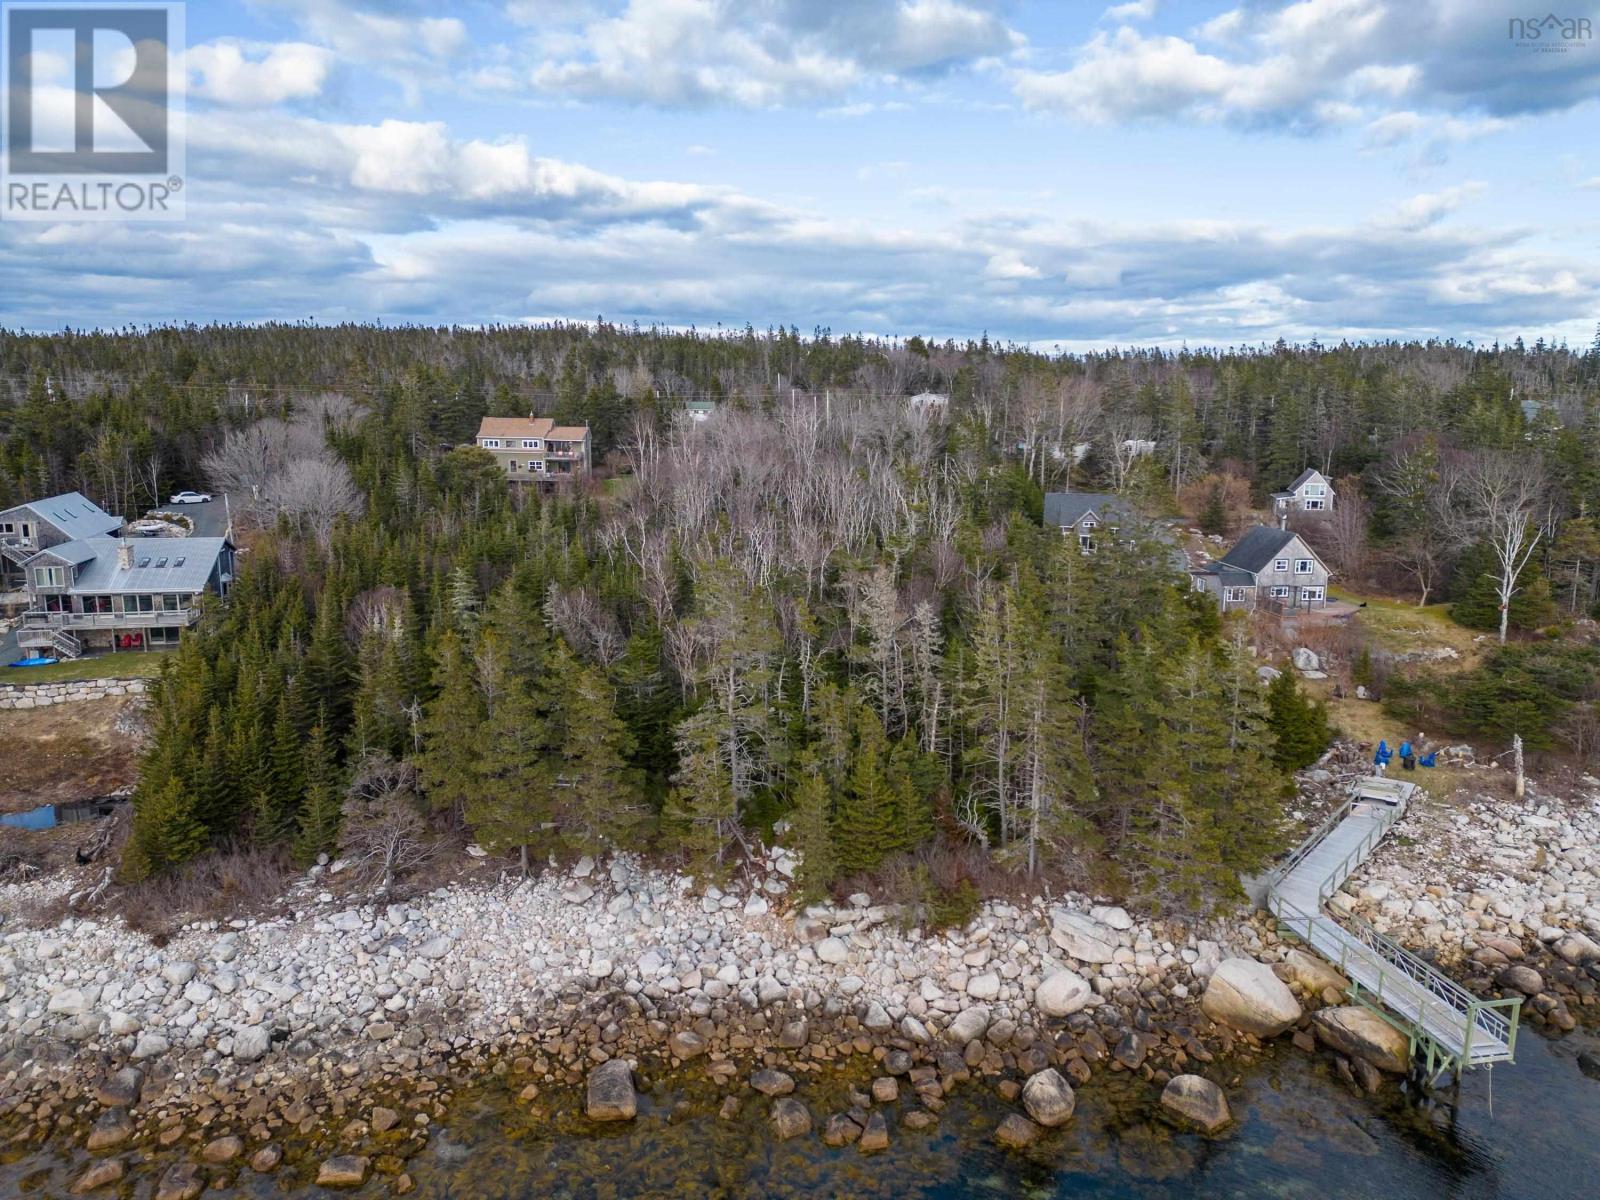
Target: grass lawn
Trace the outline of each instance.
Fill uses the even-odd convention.
[[[1340,589],[1330,589],[1330,598],[1368,606],[1355,617],[1377,644],[1393,653],[1448,646],[1461,656],[1459,660],[1446,660],[1445,666],[1458,665],[1463,668],[1475,662],[1482,649],[1475,640],[1482,632],[1460,626],[1450,619],[1447,604],[1436,604],[1420,607],[1408,602]]]
[[[167,651],[150,651],[91,656],[46,666],[19,668],[0,666],[0,684],[34,684],[77,681],[104,678],[146,678],[155,676],[166,657]]]

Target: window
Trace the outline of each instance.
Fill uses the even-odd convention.
[[[543,473],[545,470],[545,462],[542,460],[535,460],[530,464],[535,473]]]
[[[183,567],[186,561],[186,557],[180,556],[173,561],[173,568],[179,568]]]
[[[154,596],[146,594],[128,595],[124,600],[124,612],[135,612],[146,613],[155,611]]]
[[[1295,561],[1295,574],[1309,574],[1313,573],[1314,567],[1314,562],[1310,559],[1300,559]]]
[[[1203,592],[1207,590],[1205,581],[1202,576],[1196,575],[1192,577],[1192,590],[1199,592]]]
[[[1279,585],[1271,587],[1269,595],[1273,598],[1286,598],[1290,595],[1291,587]]]
[[[502,446],[499,438],[482,438],[480,444],[483,448],[494,449],[498,449]]]
[[[509,460],[507,463],[507,467],[508,471],[514,472],[518,470],[518,463],[514,460]]]
[[[174,594],[167,594],[162,596],[162,610],[165,612],[176,612],[180,610],[180,603],[181,597]]]
[[[1315,484],[1308,484],[1305,488],[1305,494],[1307,498],[1320,498],[1326,495],[1326,490],[1323,485]]]
[[[36,586],[40,588],[60,588],[65,586],[65,567],[35,567],[34,572]]]
[[[1246,598],[1247,589],[1244,587],[1229,587],[1225,589],[1225,599],[1229,602],[1243,602]]]
[[[1321,602],[1324,598],[1324,589],[1320,587],[1305,587],[1301,589],[1301,598],[1303,602]]]
[[[1325,505],[1325,501],[1321,499],[1314,499],[1308,498],[1305,502],[1305,509],[1308,511],[1320,511],[1324,509]]]
[[[168,562],[168,558],[163,556],[163,557],[158,558],[155,564],[156,568],[165,568]]]
[[[528,439],[523,439],[521,444],[523,449],[531,450],[535,450],[539,449],[539,440],[530,438]]]
[[[151,561],[150,557],[146,556],[138,560],[137,565],[141,569],[150,567]]]
[[[1095,548],[1095,541],[1092,532],[1086,532],[1079,535],[1080,548],[1085,552],[1092,552]]]
[[[82,602],[82,611],[86,613],[112,613],[112,598],[108,596],[84,596]]]
[[[1289,569],[1289,559],[1275,559],[1273,570],[1280,573],[1286,573]]]
[[[15,525],[11,522],[0,522],[0,535],[7,535],[15,533]]]

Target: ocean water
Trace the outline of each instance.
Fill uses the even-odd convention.
[[[739,1115],[730,1121],[716,1115],[724,1093],[688,1074],[643,1077],[640,1117],[628,1125],[594,1126],[581,1117],[581,1096],[562,1090],[530,1104],[516,1099],[521,1083],[492,1079],[458,1094],[445,1120],[436,1123],[424,1149],[406,1164],[419,1196],[433,1200],[606,1200],[637,1197],[924,1198],[931,1200],[1111,1198],[1265,1197],[1280,1200],[1563,1200],[1600,1195],[1600,1082],[1579,1070],[1578,1051],[1600,1048],[1600,1036],[1586,1032],[1549,1042],[1529,1030],[1519,1042],[1519,1063],[1470,1073],[1460,1087],[1422,1098],[1396,1091],[1368,1098],[1337,1078],[1327,1058],[1307,1056],[1285,1042],[1226,1082],[1237,1123],[1216,1138],[1180,1131],[1160,1117],[1156,1086],[1106,1072],[1079,1090],[1075,1118],[1024,1152],[1005,1151],[992,1142],[992,1130],[1011,1108],[989,1083],[974,1081],[956,1090],[933,1130],[907,1131],[896,1119],[914,1100],[889,1106],[891,1147],[877,1154],[823,1146],[818,1135],[828,1113],[847,1107],[846,1091],[867,1079],[866,1068],[800,1077],[797,1091],[817,1119],[813,1137],[777,1144],[765,1129],[769,1101],[747,1090]],[[68,1146],[21,1153],[0,1151],[0,1196],[62,1196],[89,1156]],[[316,1154],[289,1160],[270,1177],[240,1169],[230,1188],[205,1195],[315,1196]],[[158,1156],[132,1168],[118,1195],[146,1197],[166,1162]],[[376,1176],[354,1196],[390,1195],[390,1180]]]

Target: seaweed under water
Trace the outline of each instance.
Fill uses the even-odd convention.
[[[1279,1044],[1227,1087],[1237,1122],[1215,1138],[1178,1129],[1161,1115],[1155,1086],[1126,1075],[1103,1073],[1080,1090],[1073,1120],[1020,1153],[999,1148],[991,1134],[1011,1106],[986,1082],[972,1081],[953,1092],[933,1129],[918,1131],[900,1125],[900,1114],[918,1106],[912,1095],[882,1107],[890,1125],[890,1147],[877,1153],[823,1145],[818,1134],[778,1143],[767,1126],[770,1101],[745,1088],[736,1114],[718,1115],[727,1093],[694,1071],[642,1072],[639,1115],[632,1123],[598,1125],[585,1119],[578,1089],[550,1089],[531,1102],[519,1099],[520,1082],[493,1075],[458,1092],[422,1150],[403,1164],[422,1200],[633,1200],[639,1198],[846,1200],[1106,1197],[1110,1200],[1163,1200],[1201,1196],[1320,1200],[1559,1200],[1591,1194],[1600,1170],[1600,1082],[1584,1077],[1575,1059],[1591,1033],[1548,1042],[1530,1033],[1520,1045],[1518,1065],[1469,1075],[1459,1087],[1420,1097],[1392,1088],[1368,1098],[1337,1078],[1327,1061]],[[60,1195],[89,1159],[81,1150],[48,1147],[0,1155],[0,1195]],[[290,1156],[272,1176],[241,1170],[216,1196],[315,1196],[315,1155]],[[808,1104],[817,1127],[871,1076],[864,1062],[798,1078],[797,1096]],[[158,1157],[131,1167],[121,1194],[142,1196],[166,1164]],[[355,1197],[389,1195],[391,1180],[377,1173]]]

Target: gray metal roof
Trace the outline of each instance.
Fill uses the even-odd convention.
[[[1313,468],[1307,468],[1289,485],[1288,492],[1292,493],[1295,492],[1312,478],[1321,473]]]
[[[1221,586],[1255,586],[1255,577],[1252,572],[1217,560],[1198,569],[1198,573],[1216,576]]]
[[[1102,522],[1110,520],[1131,520],[1135,516],[1130,505],[1121,497],[1114,494],[1070,493],[1046,493],[1044,500],[1043,520],[1046,526],[1061,528],[1077,525],[1086,515],[1094,514]]]
[[[31,501],[0,513],[1,517],[28,510],[37,518],[55,527],[69,540],[103,535],[119,529],[122,524],[122,519],[107,513],[77,491],[41,500]]]
[[[1292,531],[1257,525],[1250,530],[1220,559],[1222,563],[1254,573],[1260,571],[1281,554],[1283,550],[1296,536]]]
[[[70,590],[72,594],[145,593],[194,593],[204,590],[224,548],[230,545],[226,538],[214,537],[131,539],[96,537],[55,547],[41,553],[58,556],[87,554],[70,560],[81,564],[77,580]],[[125,540],[132,551],[133,566],[125,571],[118,564],[118,548]]]

